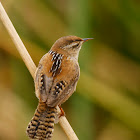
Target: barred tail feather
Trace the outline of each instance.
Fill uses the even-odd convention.
[[[30,139],[43,140],[50,140],[52,136],[54,128],[54,124],[56,113],[56,108],[53,108],[47,107],[46,103],[42,102],[40,102],[31,121],[28,126],[26,132],[27,130],[27,135],[28,135]]]

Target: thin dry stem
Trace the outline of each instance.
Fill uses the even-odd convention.
[[[36,67],[32,59],[29,54],[20,38],[13,25],[8,16],[1,3],[0,1],[0,17],[5,27],[9,33],[9,34],[11,37],[15,45],[23,60],[28,69],[34,79],[35,70],[36,72]],[[59,121],[60,124],[67,136],[70,140],[78,140],[78,138],[70,125],[65,116],[62,116]],[[59,114],[60,110],[58,106],[57,107],[58,112]]]

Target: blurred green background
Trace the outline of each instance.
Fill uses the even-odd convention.
[[[65,109],[66,116],[80,140],[140,140],[140,1],[138,0],[80,0],[45,0],[41,1],[37,0],[1,0],[9,16],[36,65],[37,65],[41,57],[47,52],[48,52],[53,43],[60,37],[68,35],[76,35],[83,38],[92,37],[95,39],[84,44],[80,53],[79,61],[81,69],[81,76],[76,91],[70,99],[61,106]],[[33,79],[30,74],[17,51],[13,43],[1,21],[0,22],[0,140],[28,140],[25,131],[27,126],[33,115],[37,105],[38,101],[35,95]],[[54,133],[53,140],[66,140],[68,139],[59,125],[60,124],[56,124]]]

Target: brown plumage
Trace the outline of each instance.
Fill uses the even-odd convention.
[[[85,41],[89,40],[91,39],[82,39],[78,37],[74,36],[68,36],[60,38],[56,41],[49,52],[42,57],[39,63],[35,76],[35,87],[36,95],[39,100],[39,104],[36,111],[34,116],[28,126],[27,131],[28,136],[32,139],[43,140],[50,140],[52,136],[55,118],[56,116],[56,111],[55,107],[62,104],[63,103],[72,95],[76,88],[77,82],[79,78],[80,72],[80,70],[78,62],[78,57],[81,46]]]
[[[35,112],[34,116],[28,126],[27,130],[28,136],[32,139],[43,140],[48,139],[46,140],[50,140],[52,136],[52,133],[54,125],[55,118],[56,108],[51,108],[47,107],[46,103],[42,102],[39,102],[39,104]]]

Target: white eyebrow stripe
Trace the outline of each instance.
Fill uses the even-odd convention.
[[[78,42],[74,42],[70,44],[63,47],[65,50],[65,48],[69,48],[78,44],[80,43]]]

